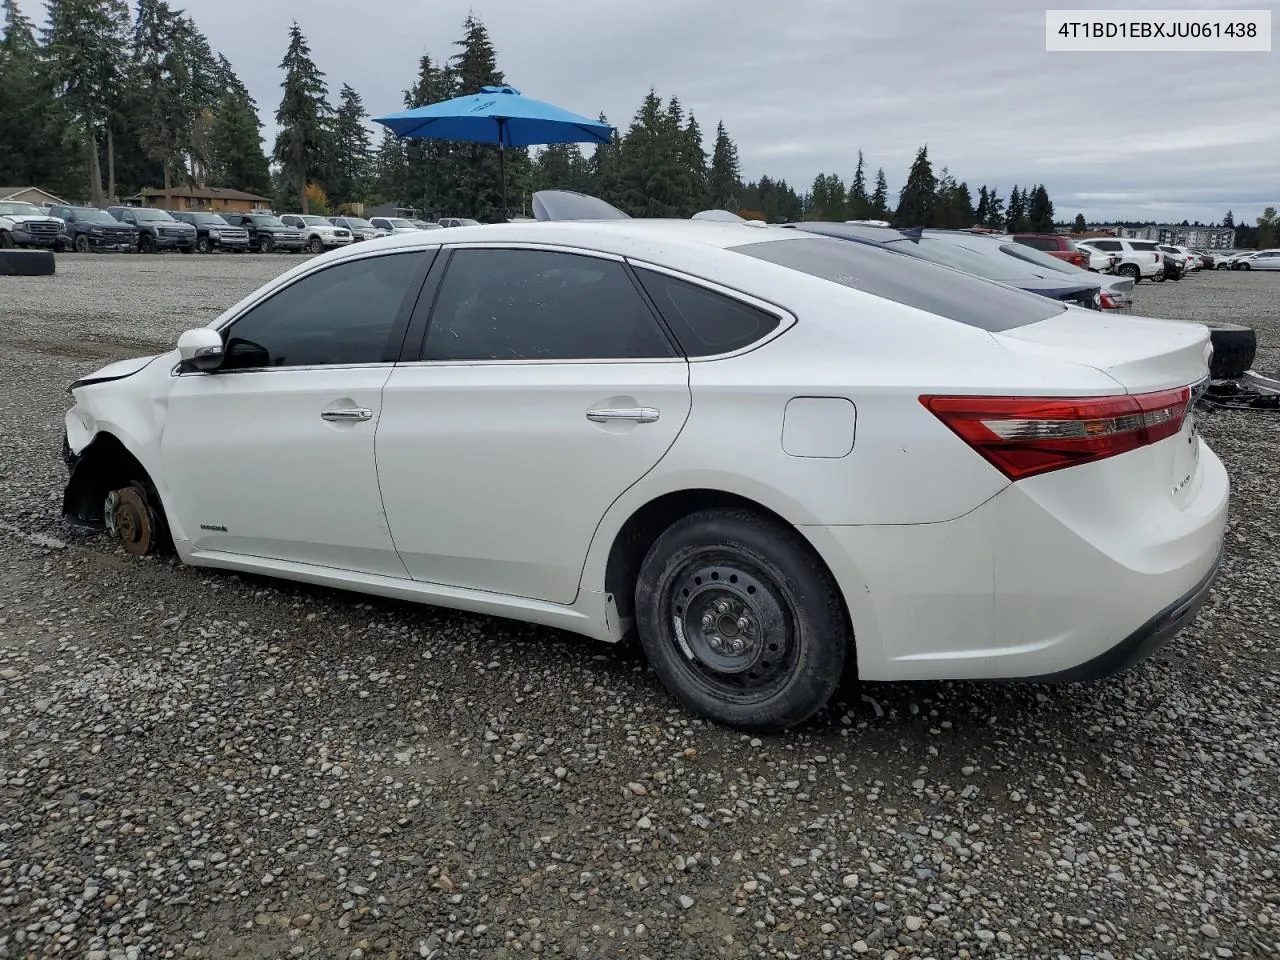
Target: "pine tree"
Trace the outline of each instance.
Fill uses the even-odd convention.
[[[592,194],[615,206],[623,205],[622,162],[622,137],[615,128],[609,143],[597,145],[588,165]],[[610,125],[603,111],[598,118],[601,124]]]
[[[1005,228],[1012,233],[1026,232],[1026,202],[1025,195],[1016,184],[1010,194],[1005,220]]]
[[[423,215],[433,219],[443,216],[469,215],[457,206],[456,168],[459,161],[455,151],[461,146],[448,141],[411,138],[401,141],[398,150],[391,148],[385,138],[380,150],[381,160],[380,179],[383,190],[391,191],[393,184],[401,192],[388,195],[415,208]],[[456,77],[448,67],[435,64],[428,54],[419,59],[417,79],[414,86],[404,92],[404,106],[411,109],[450,99],[457,93]],[[391,166],[398,151],[401,168],[398,181],[391,176]]]
[[[709,177],[709,203],[712,208],[734,211],[741,209],[740,199],[743,187],[740,164],[737,146],[727,133],[722,120],[717,126],[716,138],[713,149]]]
[[[96,205],[102,205],[103,195],[101,152],[113,153],[108,142],[112,115],[123,86],[124,59],[120,52],[125,49],[130,11],[125,0],[48,0],[48,24],[45,32],[44,52],[48,78],[54,94],[65,110],[70,127],[65,147],[88,159],[87,182],[89,196]]]
[[[634,116],[627,133],[623,138],[620,151],[619,181],[621,208],[633,216],[648,217],[673,217],[688,216],[687,209],[690,202],[688,179],[681,162],[682,134],[677,122],[679,107],[678,101],[664,108],[661,99],[655,90],[651,89]]]
[[[986,217],[981,222],[985,227],[996,229],[1005,229],[1005,220],[1004,201],[998,196],[998,187],[993,187],[988,190],[988,203]]]
[[[900,227],[929,226],[933,224],[936,213],[937,183],[927,153],[927,146],[922,146],[918,151],[900,195],[897,209],[894,215],[894,225]]]
[[[1259,249],[1268,249],[1276,247],[1280,240],[1280,218],[1275,207],[1269,206],[1264,209],[1263,213],[1257,220],[1257,245]]]
[[[20,10],[16,0],[4,0],[0,5],[3,33],[0,43],[0,182],[19,184],[41,184],[59,193],[83,190],[83,179],[69,161],[75,153],[64,148],[62,140],[67,125],[61,105],[54,100],[43,70],[33,24]]]
[[[532,182],[532,190],[566,190],[585,193],[591,193],[588,163],[577,143],[547,145],[534,160]]]
[[[165,191],[164,206],[171,206],[170,192],[175,174],[187,180],[186,156],[192,148],[192,129],[197,108],[193,94],[193,81],[184,52],[184,43],[189,39],[178,16],[164,0],[139,0],[132,41],[134,57],[130,78],[131,107],[129,111],[139,143],[149,158],[159,166]]]
[[[456,215],[470,216],[485,222],[507,219],[507,211],[503,209],[503,186],[502,171],[505,164],[509,183],[518,183],[529,166],[527,148],[505,149],[503,157],[495,146],[489,144],[459,143],[452,152],[457,159],[454,169],[455,184],[450,198]],[[505,80],[496,63],[496,53],[486,28],[475,16],[468,16],[464,22],[464,38],[454,44],[460,49],[451,62],[452,73],[456,76],[457,96],[478,93],[484,86],[505,84]],[[513,190],[508,193],[517,197],[519,192]]]
[[[818,174],[811,188],[809,208],[806,213],[806,219],[825,221],[844,221],[847,208],[846,186],[837,174]]]
[[[210,175],[218,185],[264,195],[273,191],[268,160],[264,152],[261,132],[262,125],[255,103],[243,86],[233,84],[216,107],[210,137]]]
[[[1043,184],[1039,184],[1034,189],[1026,201],[1027,211],[1027,227],[1029,231],[1037,233],[1053,233],[1055,229],[1054,220],[1054,207]]]
[[[859,149],[854,175],[848,189],[847,196],[847,207],[848,219],[860,220],[865,219],[873,219],[871,200],[867,192],[863,152]]]
[[[332,204],[340,204],[354,202],[362,198],[368,183],[372,153],[369,130],[365,124],[366,114],[360,95],[349,85],[343,84],[339,97],[339,104],[333,126],[334,155],[333,160],[334,172],[328,195]]]
[[[372,183],[371,194],[379,200],[400,203],[412,203],[406,184],[408,168],[406,150],[410,142],[395,135],[390,129],[383,131],[382,139],[372,161]],[[420,208],[415,205],[420,216],[432,216],[431,208]]]
[[[1235,228],[1235,223],[1232,210],[1228,210],[1222,221],[1222,226],[1225,228]]]
[[[701,128],[691,111],[682,136],[682,162],[688,172],[689,196],[687,208],[689,215],[708,207],[710,192],[710,180],[706,154],[703,146]]]
[[[281,169],[291,199],[296,198],[304,214],[310,211],[306,191],[308,181],[319,174],[327,161],[331,144],[328,121],[333,112],[328,103],[324,75],[312,60],[310,47],[295,20],[290,27],[290,42],[280,67],[286,74],[281,86],[284,92],[275,116],[279,129],[273,154]]]
[[[1074,220],[1073,227],[1073,232],[1078,233],[1086,232],[1088,228],[1087,223],[1082,213],[1077,213]]]
[[[985,225],[988,217],[989,209],[989,195],[986,185],[980,186],[979,198],[974,218],[975,224],[980,225]]]
[[[883,168],[878,168],[875,186],[871,199],[872,215],[869,219],[887,220],[890,216],[890,211],[888,206],[889,198],[887,182]]]

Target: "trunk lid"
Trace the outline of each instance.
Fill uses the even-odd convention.
[[[1131,453],[1132,477],[1145,487],[1149,481],[1151,492],[1162,491],[1180,510],[1198,493],[1200,445],[1194,411],[1198,392],[1207,382],[1211,344],[1209,329],[1197,323],[1069,311],[1043,321],[991,335],[1010,350],[1077,363],[1104,372],[1129,394],[1146,394],[1182,387],[1192,388],[1179,433]]]

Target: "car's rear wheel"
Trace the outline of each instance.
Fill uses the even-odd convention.
[[[1245,271],[1251,270],[1250,265],[1246,262],[1238,265],[1237,269]]]
[[[688,515],[659,535],[642,562],[636,589],[636,612],[641,643],[660,680],[687,708],[722,723],[746,730],[766,731],[787,728],[808,719],[826,704],[840,681],[852,638],[835,582],[819,558],[798,533],[766,517],[739,509],[711,509]]]
[[[1136,264],[1123,264],[1118,267],[1117,272],[1124,276],[1132,278],[1137,283],[1140,279],[1140,270]]]
[[[15,247],[15,242],[12,235],[9,231],[0,231],[0,249],[11,249]]]

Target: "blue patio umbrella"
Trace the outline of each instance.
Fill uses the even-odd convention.
[[[570,112],[554,105],[526,97],[510,86],[485,86],[477,93],[373,118],[399,136],[409,138],[436,139],[495,144],[499,147],[502,173],[503,209],[506,214],[505,148],[558,143],[609,143],[613,134],[612,126]]]

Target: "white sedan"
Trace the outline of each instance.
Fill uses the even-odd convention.
[[[500,224],[392,236],[330,252],[289,269],[160,356],[115,363],[73,384],[74,404],[65,417],[66,516],[106,527],[135,555],[171,546],[185,563],[268,575],[518,619],[616,642],[635,629],[660,680],[691,710],[743,729],[779,729],[813,716],[836,691],[848,659],[862,681],[1023,678],[1055,682],[1099,677],[1129,667],[1181,629],[1205,598],[1218,566],[1228,507],[1228,474],[1195,430],[1193,395],[1205,378],[1210,336],[1204,326],[1095,314],[884,250],[792,230],[700,221],[615,220]]]

